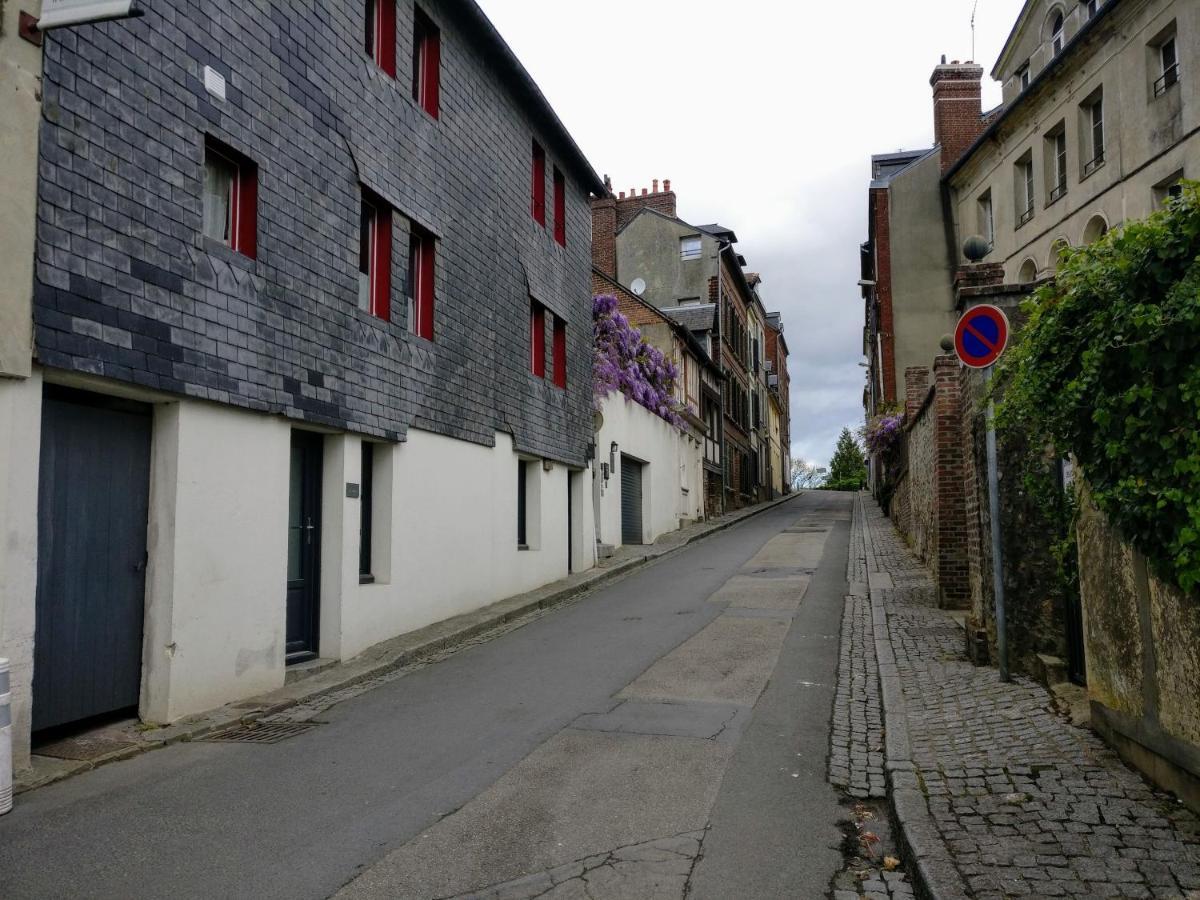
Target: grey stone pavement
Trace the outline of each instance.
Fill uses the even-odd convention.
[[[851,590],[867,576],[853,559],[860,533],[882,578],[878,583],[902,698],[912,763],[941,848],[956,869],[944,883],[928,885],[934,897],[969,896],[982,900],[1016,897],[1069,897],[1200,898],[1200,822],[1172,797],[1151,787],[1089,731],[1072,725],[1056,711],[1043,687],[1020,676],[1004,685],[993,668],[975,668],[964,656],[962,631],[948,613],[935,608],[932,582],[875,504],[868,499],[861,505],[866,521],[855,521],[850,566]],[[874,741],[871,695],[858,668],[851,667],[850,714],[835,719],[835,736],[849,734],[852,742],[834,742],[831,772],[853,788],[870,790]],[[869,618],[852,601],[844,614],[853,647],[868,643]],[[890,729],[894,710],[884,709]]]
[[[186,741],[22,794],[13,812],[0,818],[0,898],[24,898],[450,898],[459,897],[618,900],[824,897],[843,862],[839,822],[846,816],[827,774],[852,497],[811,492],[601,585],[575,603],[530,617],[449,653],[297,703],[278,719],[313,723],[311,728],[278,744],[256,745]]]

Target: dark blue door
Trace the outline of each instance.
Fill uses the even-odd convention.
[[[150,407],[47,386],[43,400],[39,482],[38,547],[32,724],[35,731],[137,707],[140,691],[146,567],[151,421]]]
[[[286,661],[293,664],[318,656],[320,512],[323,452],[323,439],[321,435],[309,432],[293,431],[291,446],[288,534],[288,564],[286,595]]]

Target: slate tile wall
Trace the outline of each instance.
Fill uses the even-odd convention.
[[[402,439],[409,425],[490,446],[496,429],[513,433],[517,449],[580,465],[591,437],[590,173],[575,169],[554,130],[542,128],[460,0],[433,0],[420,6],[441,29],[441,112],[435,121],[411,100],[410,65],[413,4],[397,0],[397,79],[380,71],[362,50],[362,2],[304,0],[153,0],[140,18],[54,31],[46,34],[35,305],[36,355],[44,366],[94,373],[134,384],[391,439]],[[203,151],[207,133],[258,163],[258,259],[253,261],[201,236]],[[395,206],[390,323],[356,309],[360,182]],[[408,334],[405,292],[410,218],[438,236],[434,342]],[[568,321],[568,390],[529,374],[529,296]],[[552,215],[543,229],[530,216],[530,151],[534,137],[547,149],[547,197],[555,165],[567,178],[567,248],[554,243]],[[202,86],[205,64],[225,75],[228,99],[217,101]]]

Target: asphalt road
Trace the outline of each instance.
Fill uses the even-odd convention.
[[[836,797],[825,776],[850,512],[850,495],[811,492],[649,565],[570,606],[328,709],[319,727],[275,745],[184,743],[20,796],[15,811],[0,819],[0,898],[268,898],[603,897],[806,898],[823,896],[839,864]]]

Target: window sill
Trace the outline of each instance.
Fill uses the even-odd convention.
[[[517,544],[517,550],[523,552],[529,551],[533,548],[526,544]]]
[[[1105,161],[1103,159],[1091,166],[1091,168],[1085,168],[1080,178],[1081,183],[1094,175],[1105,166]]]
[[[250,257],[227,244],[208,235],[201,234],[199,245],[201,249],[230,263],[238,266],[252,273],[256,272],[256,259]]]
[[[373,574],[359,574],[359,584],[362,585],[367,584],[371,584],[375,583],[376,579]]]
[[[1018,220],[1013,231],[1018,231],[1034,219],[1034,215],[1032,209],[1028,213],[1018,218]]]
[[[1067,191],[1065,189],[1060,193],[1058,193],[1051,196],[1044,206],[1044,209],[1047,209],[1059,202],[1067,195]]]

